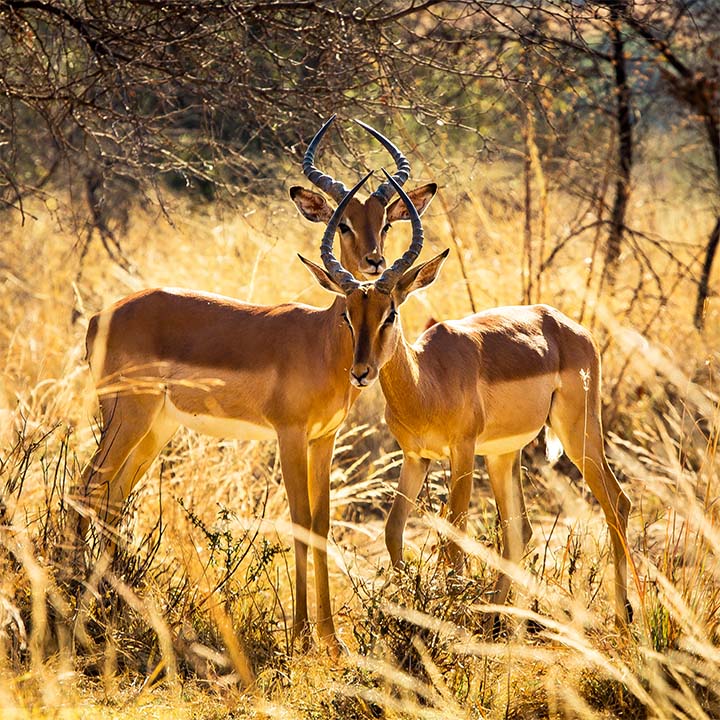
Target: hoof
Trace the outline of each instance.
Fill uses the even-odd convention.
[[[500,639],[503,631],[503,624],[500,616],[496,611],[487,615],[486,616],[482,623],[482,631],[483,635],[488,636],[494,642]]]
[[[446,577],[446,588],[449,594],[454,595],[459,595],[466,589],[470,581],[464,576],[452,570]]]
[[[525,629],[528,635],[534,636],[546,630],[546,626],[534,619],[531,618],[525,621]]]
[[[634,615],[634,611],[632,606],[628,599],[625,603],[625,608],[627,620],[628,623],[632,623]]]
[[[626,599],[624,607],[624,612],[615,614],[615,625],[619,630],[626,629],[632,623],[634,615],[633,607]]]
[[[292,642],[293,648],[297,647],[300,653],[309,653],[314,647],[314,642],[309,624],[304,623],[293,630],[293,635]]]
[[[323,642],[329,655],[333,660],[337,660],[340,658],[349,656],[349,651],[347,647],[343,642],[333,635],[331,639],[330,637],[324,639]]]

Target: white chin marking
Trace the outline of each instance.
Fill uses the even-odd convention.
[[[364,389],[369,387],[375,383],[376,377],[370,380],[364,379],[358,380],[351,376],[351,384],[360,389]]]

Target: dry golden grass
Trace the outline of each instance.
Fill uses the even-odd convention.
[[[708,718],[720,716],[720,536],[718,463],[720,306],[711,300],[704,337],[691,327],[694,288],[662,251],[646,243],[657,278],[626,256],[614,294],[598,287],[599,256],[593,267],[593,233],[587,231],[568,243],[544,275],[541,298],[593,327],[603,347],[608,452],[634,504],[628,537],[636,569],[629,586],[636,618],[629,636],[614,629],[610,599],[608,535],[599,509],[563,461],[551,469],[535,447],[525,453],[527,501],[536,533],[525,564],[516,574],[514,602],[497,643],[482,634],[484,591],[491,585],[496,565],[496,512],[479,462],[467,541],[471,559],[468,583],[449,591],[435,552],[444,528],[439,516],[447,467],[438,462],[408,530],[409,573],[390,577],[381,529],[400,459],[382,420],[382,395],[374,388],[361,397],[339,437],[332,477],[331,581],[339,632],[350,654],[334,663],[319,649],[300,655],[288,645],[292,602],[289,517],[273,443],[224,442],[180,431],[142,481],[127,513],[131,551],[90,610],[91,646],[71,645],[57,619],[71,611],[53,584],[52,550],[62,487],[72,482],[94,448],[96,405],[83,357],[85,325],[92,311],[142,286],[171,285],[200,288],[258,302],[330,302],[294,257],[297,251],[315,259],[320,232],[282,199],[234,214],[176,203],[172,227],[156,206],[135,211],[123,248],[137,270],[130,275],[109,261],[97,240],[80,267],[78,244],[83,220],[71,205],[53,201],[32,207],[24,226],[8,217],[0,246],[0,350],[4,361],[0,375],[0,701],[3,718],[366,718],[474,718],[615,717]],[[477,307],[520,302],[522,295],[522,219],[511,203],[517,181],[510,168],[497,166],[462,194],[454,184],[445,189],[456,235],[436,202],[425,219],[428,257],[448,245],[462,252]],[[417,336],[429,318],[444,319],[469,313],[469,298],[456,256],[451,258],[437,284],[402,309],[406,335]],[[707,225],[701,208],[648,202],[633,208],[634,225],[686,243],[702,242]],[[574,221],[566,202],[550,195],[551,231],[561,238]],[[243,689],[240,656],[248,658],[257,679]],[[388,255],[399,251],[407,229],[395,226]],[[675,257],[689,261],[690,249],[678,243]]]

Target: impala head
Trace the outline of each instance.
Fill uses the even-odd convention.
[[[406,158],[396,146],[372,127],[356,120],[358,124],[377,139],[389,152],[398,167],[393,177],[394,184],[389,181],[383,183],[364,201],[351,197],[337,223],[340,241],[342,263],[354,276],[369,279],[377,279],[386,269],[384,250],[386,236],[393,222],[410,219],[406,206],[399,198],[390,204],[396,186],[402,186],[409,177],[410,166]],[[350,193],[344,185],[318,170],[314,164],[315,152],[326,131],[335,118],[334,114],[321,128],[308,146],[303,163],[303,171],[311,182],[339,204]],[[290,196],[304,217],[314,222],[328,223],[333,215],[333,211],[323,194],[294,185],[290,190]],[[421,215],[437,191],[436,183],[428,183],[408,193],[412,204]]]
[[[325,269],[301,257],[322,287],[346,298],[346,309],[342,317],[353,338],[353,363],[350,369],[351,382],[358,387],[367,387],[377,379],[380,369],[390,358],[402,334],[398,312],[399,307],[411,293],[429,285],[434,281],[448,253],[447,249],[432,259],[416,267],[410,267],[420,253],[423,243],[423,231],[419,213],[412,201],[395,180],[385,172],[388,181],[399,194],[407,209],[413,232],[411,243],[407,251],[375,281],[358,281],[335,257],[332,251],[333,235],[346,205],[371,174],[370,172],[345,196],[329,220],[321,246],[321,255]]]

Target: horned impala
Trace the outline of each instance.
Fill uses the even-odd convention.
[[[404,204],[399,198],[387,205],[394,192],[393,186],[388,182],[383,182],[364,202],[354,197],[348,204],[338,224],[341,250],[341,259],[344,267],[357,278],[377,279],[385,270],[384,247],[387,234],[393,222],[410,219]],[[348,191],[343,184],[318,170],[314,164],[315,153],[326,131],[336,118],[334,114],[322,127],[311,142],[304,157],[303,170],[307,178],[317,187],[338,203],[347,195]],[[328,223],[333,211],[323,194],[296,185],[290,188],[290,197],[304,217],[313,222]],[[397,171],[393,177],[399,185],[403,185],[410,173],[409,163],[395,145],[374,129],[360,121],[356,121],[386,148],[397,164]],[[427,183],[407,193],[421,215],[438,189],[436,183]]]
[[[345,321],[346,299],[337,297],[328,309],[293,303],[263,307],[216,295],[189,290],[160,288],[132,294],[91,318],[87,335],[87,353],[98,394],[103,427],[98,447],[82,479],[77,516],[67,524],[83,538],[94,520],[111,536],[127,496],[180,425],[205,433],[247,439],[277,437],[282,471],[293,523],[300,531],[294,541],[296,560],[296,598],[294,635],[304,637],[308,628],[307,597],[307,532],[321,539],[313,545],[319,635],[335,650],[339,647],[332,618],[325,542],[329,529],[329,475],[335,435],[360,390],[349,382],[353,343]],[[335,212],[329,216],[323,244],[327,244],[354,202],[359,183],[352,191],[345,191]],[[398,169],[397,184],[405,181],[409,169],[405,158],[396,150]],[[379,189],[383,196],[365,205],[385,205],[394,191],[386,182]],[[312,153],[317,145],[317,136],[309,149],[305,164],[314,176]],[[396,261],[409,266],[415,255]],[[315,273],[321,269],[301,258]]]
[[[322,252],[327,272],[316,274],[323,286],[347,297],[347,319],[353,338],[351,377],[355,387],[366,387],[379,378],[387,403],[385,418],[403,453],[403,463],[394,502],[386,523],[386,542],[393,565],[401,565],[404,528],[432,459],[450,457],[451,473],[448,519],[464,531],[472,486],[474,455],[483,454],[502,523],[503,556],[518,564],[531,535],[519,474],[513,474],[514,465],[519,471],[519,452],[547,425],[561,441],[568,456],[580,470],[606,516],[612,543],[615,574],[615,608],[620,623],[632,617],[627,598],[626,529],[630,505],[605,458],[600,412],[600,359],[594,340],[585,329],[555,309],[545,305],[504,307],[433,325],[410,346],[403,334],[397,309],[411,293],[433,283],[447,255],[448,250],[419,266],[388,274],[373,283],[358,283],[341,267],[326,244]],[[413,204],[392,178],[388,178],[407,207],[413,229],[412,251],[418,254],[422,246],[422,224]],[[494,602],[505,603],[511,582],[507,576],[500,574],[494,590]],[[448,552],[457,572],[462,572],[463,552],[451,542]]]

